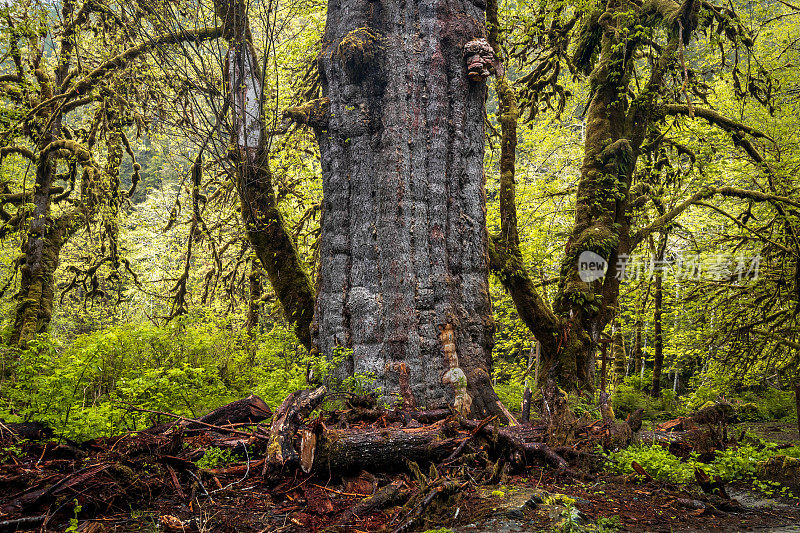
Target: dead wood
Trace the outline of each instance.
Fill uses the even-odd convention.
[[[363,469],[374,472],[395,471],[405,469],[405,461],[426,462],[437,462],[449,456],[461,441],[457,438],[449,437],[444,430],[445,424],[440,422],[431,426],[425,426],[417,428],[380,428],[328,429],[321,434],[317,442],[316,455],[313,466],[313,471],[323,474],[333,473],[342,474]]]
[[[6,423],[0,420],[0,442],[13,439],[19,440],[21,439],[34,440],[47,439],[53,436],[53,431],[49,428],[38,422]]]
[[[272,417],[272,412],[263,399],[255,395],[249,397],[232,402],[213,411],[200,418],[197,422],[185,421],[183,424],[186,430],[195,430],[199,429],[206,424],[214,426],[222,426],[230,424],[251,423],[257,423]]]
[[[653,482],[653,477],[636,461],[632,461],[631,466],[636,473],[643,477],[646,482]]]
[[[730,499],[729,495],[728,495],[721,477],[717,475],[712,479],[703,469],[695,468],[694,472],[696,481],[705,494],[716,495],[726,499]]]
[[[353,518],[357,519],[373,512],[396,504],[406,499],[408,495],[409,491],[404,481],[400,480],[396,480],[379,489],[372,495],[365,498],[355,505],[343,513],[337,522],[342,525]]]
[[[162,433],[177,425],[188,432],[196,432],[206,428],[247,436],[252,434],[236,430],[231,427],[222,427],[230,425],[253,424],[260,422],[272,416],[272,412],[264,401],[256,395],[252,395],[246,398],[229,403],[197,419],[193,419],[165,412],[145,409],[126,404],[128,408],[141,412],[145,412],[176,419],[175,423],[159,424],[148,428],[145,432],[155,434]]]
[[[440,479],[435,482],[432,487],[428,487],[422,488],[425,494],[421,500],[413,506],[404,518],[403,523],[392,531],[392,533],[402,533],[414,527],[425,510],[439,497],[445,497],[455,493],[464,487],[457,482],[446,479]]]
[[[38,515],[38,516],[19,518],[10,520],[0,521],[0,532],[11,532],[21,530],[27,530],[37,528],[44,523],[48,516],[49,515]]]
[[[521,452],[525,458],[531,459],[535,458],[543,460],[549,465],[555,468],[560,472],[577,479],[595,479],[593,475],[578,472],[569,467],[565,459],[556,453],[545,443],[540,441],[541,433],[534,429],[526,426],[498,427],[491,425],[487,425],[480,431],[491,439],[496,433],[499,445],[500,444],[508,450],[515,450]],[[471,429],[477,427],[478,422],[463,420],[462,425]]]
[[[316,389],[296,391],[288,396],[274,414],[270,430],[269,441],[266,460],[263,471],[264,475],[270,469],[277,471],[292,466],[300,466],[300,456],[295,447],[295,439],[304,420],[324,399],[328,390],[323,386]],[[313,449],[311,453],[313,461]]]

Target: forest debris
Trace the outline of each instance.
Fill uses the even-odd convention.
[[[684,431],[684,418],[678,418],[661,423],[655,426],[656,430],[665,432],[674,431]]]
[[[314,484],[306,484],[301,488],[305,497],[308,508],[316,514],[331,514],[335,509],[333,504],[323,488]]]
[[[264,465],[263,473],[265,474],[270,467],[277,470],[292,465],[299,464],[300,457],[294,446],[294,438],[303,419],[311,413],[322,401],[327,393],[327,389],[323,386],[316,389],[297,391],[289,395],[275,412],[270,430],[269,443],[267,453],[267,459]]]
[[[175,426],[179,426],[187,431],[197,431],[203,428],[213,429],[223,432],[227,432],[251,438],[251,434],[228,427],[222,427],[226,425],[234,425],[244,423],[255,423],[260,422],[272,416],[272,412],[263,400],[254,394],[246,398],[229,403],[205,415],[199,419],[193,419],[170,413],[140,408],[127,404],[130,409],[141,412],[145,412],[177,419],[175,423],[161,424],[148,428],[145,432],[154,434],[162,433]]]
[[[635,472],[644,478],[646,482],[653,482],[653,477],[636,461],[632,461],[631,466]]]
[[[20,518],[16,519],[0,521],[0,533],[11,532],[19,530],[39,528],[37,527],[44,523],[48,515],[44,514],[36,516]]]
[[[556,453],[545,442],[531,442],[531,437],[536,438],[538,434],[535,429],[527,426],[517,426],[502,428],[490,425],[486,425],[481,432],[490,436],[497,434],[498,440],[509,449],[518,451],[529,457],[535,456],[541,458],[548,464],[561,472],[577,479],[596,479],[592,475],[574,471],[568,465],[565,459]],[[470,428],[475,428],[479,423],[464,419],[461,424]]]
[[[800,490],[800,459],[781,455],[776,455],[766,461],[759,463],[757,467],[759,478],[770,481],[778,482],[795,490]]]
[[[726,499],[730,499],[725,489],[724,484],[720,476],[716,475],[713,480],[705,471],[699,468],[695,468],[694,471],[696,481],[705,494],[714,494],[722,497]]]
[[[18,440],[22,439],[33,440],[47,439],[53,437],[53,431],[49,428],[38,422],[6,423],[0,419],[0,442],[14,439]]]
[[[182,532],[197,531],[200,529],[197,524],[197,520],[193,519],[184,521],[177,517],[172,515],[161,515],[159,518],[159,522],[165,531],[174,532]]]
[[[203,416],[196,422],[187,420],[181,424],[188,430],[193,429],[199,429],[201,425],[221,426],[226,424],[249,423],[258,423],[271,417],[273,413],[263,399],[255,395],[251,395],[246,398],[229,403]]]
[[[436,498],[449,496],[464,487],[458,483],[448,479],[440,479],[435,482],[432,487],[428,488],[425,495],[418,504],[412,508],[404,518],[404,522],[401,525],[394,529],[392,533],[403,533],[413,527],[427,507],[431,505]]]
[[[222,468],[210,469],[204,469],[202,473],[216,476],[235,475],[237,476],[244,475],[248,468],[248,464],[238,464],[231,466]],[[251,462],[249,468],[254,470],[263,466],[265,459]]]
[[[376,510],[384,508],[392,505],[404,498],[408,492],[405,482],[401,480],[395,480],[379,489],[371,496],[365,498],[351,508],[344,512],[337,522],[342,525],[352,518],[364,516]]]
[[[458,504],[462,517],[483,511],[467,509],[478,496],[465,489],[464,465],[474,478],[496,463],[498,475],[509,476],[509,483],[519,482],[514,466],[526,467],[521,475],[530,476],[530,465],[525,462],[534,457],[556,468],[558,474],[567,459],[575,470],[575,458],[585,471],[596,469],[598,456],[578,447],[550,447],[543,442],[547,431],[542,424],[500,428],[495,417],[479,421],[445,419],[428,426],[404,427],[403,417],[391,415],[402,411],[384,410],[386,416],[368,424],[353,419],[354,426],[343,428],[326,427],[321,420],[335,420],[336,415],[310,422],[298,417],[298,434],[306,431],[317,437],[315,452],[329,459],[315,456],[310,476],[300,474],[300,464],[279,474],[281,486],[260,483],[257,474],[252,485],[227,486],[224,477],[258,472],[267,459],[197,471],[197,465],[190,460],[212,446],[226,446],[230,438],[211,428],[188,435],[182,431],[159,434],[140,433],[94,440],[75,447],[81,453],[69,455],[70,459],[43,459],[33,466],[41,456],[47,457],[56,448],[38,443],[21,443],[20,463],[0,465],[0,483],[10,482],[17,490],[27,483],[30,487],[19,493],[0,496],[0,517],[16,520],[34,520],[48,510],[48,529],[61,529],[71,514],[70,502],[77,498],[83,507],[81,519],[93,527],[109,529],[109,521],[119,528],[119,519],[108,510],[158,505],[156,519],[165,532],[197,531],[209,527],[219,530],[235,529],[228,520],[243,520],[228,498],[258,506],[279,522],[320,529],[334,527],[372,531],[381,528],[402,531],[419,526],[446,511],[435,503],[453,492],[460,492]],[[684,508],[683,514],[698,521],[710,514],[721,520],[731,513],[743,511],[737,502],[713,494],[685,497],[685,492],[660,488],[684,502],[659,500],[658,508]],[[230,510],[215,512],[212,526],[178,512],[181,502],[193,501],[193,514],[200,517],[196,495],[208,494],[208,505]],[[417,467],[413,482],[405,472],[378,476],[382,481],[379,486],[375,473],[405,470],[407,456],[439,466],[449,459],[460,468],[448,469]],[[619,494],[636,493],[635,498],[652,498],[653,491],[641,491],[620,485]],[[528,516],[522,501],[504,514],[502,518]],[[391,520],[387,507],[405,505]],[[348,451],[360,458],[356,461],[341,458]],[[558,478],[546,472],[544,486]],[[344,446],[333,453],[333,464],[327,451],[339,445]],[[636,514],[625,518],[626,522],[644,519]],[[358,471],[355,477],[346,477],[347,471]],[[264,450],[266,440],[254,442]],[[301,444],[296,434],[292,445]],[[377,442],[387,440],[383,448]]]
[[[439,461],[448,456],[459,443],[458,439],[445,436],[443,423],[439,422],[430,426],[424,426],[417,428],[377,428],[371,427],[352,429],[328,429],[322,433],[317,444],[317,454],[313,468],[314,472],[329,472],[340,474],[362,470],[379,471],[396,471],[404,468],[404,459],[421,462]]]
[[[177,493],[180,498],[185,501],[187,498],[180,485],[177,475],[175,471],[171,466],[167,465],[166,467],[170,475],[170,478]]]
[[[315,432],[307,428],[303,428],[298,431],[300,438],[301,445],[300,443],[299,463],[302,471],[307,474],[310,473],[314,462],[317,440],[317,436]]]

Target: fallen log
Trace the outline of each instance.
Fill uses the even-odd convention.
[[[657,425],[655,429],[661,431],[685,431],[697,428],[700,425],[706,425],[710,426],[717,425],[725,425],[732,420],[733,412],[733,407],[727,403],[719,403],[705,407],[688,416],[669,420]]]
[[[337,523],[344,524],[353,518],[359,518],[367,515],[377,510],[394,505],[406,499],[409,492],[405,483],[401,480],[396,480],[381,488],[374,494],[365,498],[342,514]]]
[[[214,429],[242,435],[249,436],[247,433],[230,428],[223,428],[222,425],[237,425],[247,423],[255,424],[271,417],[272,413],[264,400],[254,394],[246,398],[229,403],[197,419],[193,419],[169,413],[144,409],[129,405],[132,410],[151,413],[177,419],[173,422],[155,425],[143,431],[147,433],[155,434],[162,433],[176,426],[183,428],[186,432],[191,433],[208,429]]]
[[[22,440],[33,440],[48,439],[53,436],[53,430],[38,422],[5,423],[3,420],[0,420],[0,442],[13,439]]]
[[[251,423],[258,423],[271,417],[273,413],[263,399],[255,395],[232,402],[217,409],[205,415],[198,419],[199,423],[188,421],[181,423],[186,430],[195,430],[202,429],[204,424],[216,426],[221,426],[230,424]]]
[[[445,424],[441,423],[415,428],[387,428],[329,429],[324,431],[317,440],[312,470],[325,475],[329,473],[342,474],[360,470],[375,471],[398,471],[406,468],[406,461],[423,462],[438,462],[449,456],[461,442],[459,438],[445,436],[444,428]]]

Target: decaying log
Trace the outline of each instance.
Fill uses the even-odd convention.
[[[406,468],[406,461],[425,462],[437,462],[447,457],[460,443],[460,439],[447,436],[444,423],[440,422],[433,425],[416,428],[361,428],[344,430],[330,429],[323,432],[318,439],[313,467],[313,471],[326,474],[332,472],[339,474],[361,470],[376,471],[396,471]]]
[[[705,407],[686,417],[682,417],[664,422],[656,426],[656,430],[663,431],[683,431],[693,429],[700,425],[715,425],[724,426],[731,420],[733,413],[733,408],[730,404],[724,403],[719,403]]]
[[[354,517],[357,518],[367,515],[377,510],[394,505],[406,499],[409,491],[405,483],[401,480],[396,480],[379,489],[371,496],[365,498],[351,508],[346,510],[338,520],[340,524],[345,523]]]
[[[0,441],[15,439],[23,439],[32,440],[47,439],[53,436],[53,431],[49,428],[38,422],[6,423],[0,419]]]
[[[272,416],[272,412],[263,399],[255,395],[248,396],[250,397],[235,401],[219,408],[198,419],[201,424],[188,421],[181,423],[186,430],[193,430],[202,429],[203,424],[208,424],[218,426],[229,424],[246,423],[256,423],[265,420]]]
[[[278,470],[291,466],[300,465],[300,455],[295,448],[295,437],[298,433],[303,421],[323,400],[327,392],[327,388],[323,386],[316,389],[296,391],[288,396],[274,414],[270,430],[269,443],[263,473],[272,468]],[[313,462],[313,447],[304,450],[305,455],[310,454]]]
[[[162,433],[176,426],[182,428],[188,432],[195,432],[210,429],[216,429],[246,436],[251,434],[220,426],[251,423],[258,423],[272,416],[272,412],[264,401],[258,396],[252,395],[246,398],[229,403],[209,413],[198,419],[192,419],[170,413],[139,408],[129,405],[130,409],[142,412],[147,412],[176,419],[176,421],[164,424],[159,424],[148,428],[143,432],[154,434]]]

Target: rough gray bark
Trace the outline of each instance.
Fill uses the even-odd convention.
[[[321,267],[314,328],[315,340],[322,353],[331,358],[337,346],[353,349],[339,368],[339,376],[372,372],[385,397],[400,392],[397,364],[403,362],[409,367],[411,391],[418,406],[431,409],[458,401],[477,417],[498,407],[490,382],[493,324],[488,287],[488,266],[483,165],[485,82],[469,80],[464,48],[467,43],[485,36],[483,9],[468,0],[408,0],[402,3],[361,0],[330,0],[322,51],[319,58],[324,94],[330,101],[329,124],[317,128],[322,162],[324,195],[320,259]]]

